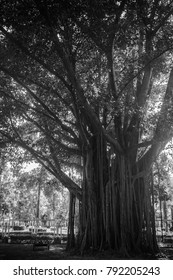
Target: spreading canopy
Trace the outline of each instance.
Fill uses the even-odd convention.
[[[150,167],[154,159],[172,136],[172,100],[173,72],[171,68],[172,56],[172,32],[173,24],[172,17],[173,7],[171,1],[111,1],[68,1],[46,1],[2,1],[1,8],[0,45],[1,59],[0,67],[1,83],[1,125],[0,132],[1,136],[0,145],[6,145],[9,141],[21,146],[29,152],[81,200],[81,187],[64,173],[68,165],[74,165],[79,169],[89,147],[91,138],[96,135],[102,134],[108,144],[108,151],[112,146],[115,153],[126,154],[134,167],[137,163],[140,170],[145,163]],[[148,113],[148,109],[155,100],[155,96],[158,96],[157,104],[159,109]],[[165,77],[169,81],[160,89],[160,85]]]

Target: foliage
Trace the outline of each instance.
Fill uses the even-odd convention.
[[[18,220],[27,221],[36,219],[38,199],[38,184],[40,184],[40,168],[38,167],[27,171],[27,170],[18,167],[18,171],[16,175],[16,170],[13,165],[8,162],[2,173],[1,178],[1,207],[4,209],[1,209],[1,214],[14,220]],[[45,172],[41,176],[41,190],[39,210],[40,217],[46,214],[48,220],[56,218],[57,223],[63,226],[67,220],[68,202],[68,196],[67,192],[63,191],[62,188],[58,182]]]
[[[155,193],[155,197],[156,203],[159,203],[159,201],[167,201],[167,206],[172,207],[173,207],[173,202],[172,204],[173,199],[172,180],[172,172],[173,174],[172,165],[172,140],[165,148],[159,156],[157,160],[153,166],[154,180]]]

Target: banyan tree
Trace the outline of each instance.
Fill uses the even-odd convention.
[[[72,245],[74,218],[74,200],[79,199],[79,229],[78,244],[81,251],[88,248],[99,249],[112,249],[125,253],[145,251],[157,251],[154,217],[154,202],[152,184],[152,163],[172,137],[173,80],[172,59],[173,20],[172,16],[173,8],[171,1],[129,1],[88,0],[82,1],[44,1],[38,0],[2,1],[0,25],[1,61],[0,67],[2,115],[0,135],[3,141],[8,141],[25,149],[68,188],[71,193],[69,231]],[[70,175],[68,171],[72,166],[78,177]]]

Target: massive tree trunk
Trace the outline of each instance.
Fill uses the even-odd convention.
[[[82,224],[81,229],[82,229],[81,236],[82,240],[81,247],[82,252],[84,248],[91,248],[95,249],[102,248],[104,243],[106,239],[105,233],[107,219],[106,214],[106,184],[108,180],[108,164],[106,156],[106,147],[105,142],[101,136],[93,137],[90,141],[90,146],[87,152],[84,162],[83,190],[83,195],[81,211],[82,211],[80,220]]]
[[[115,153],[114,148],[106,146],[106,143],[102,135],[96,135],[90,142],[90,148],[87,153],[84,166],[85,166],[83,182],[83,197],[81,211],[81,226],[80,239],[81,237],[80,247],[81,251],[91,248],[96,250],[100,249],[113,249],[127,255],[128,254],[143,251],[156,251],[157,249],[155,234],[154,213],[154,207],[152,197],[152,184],[147,180],[146,173],[140,171],[139,175],[133,171],[138,169],[133,167],[125,154],[119,154]]]

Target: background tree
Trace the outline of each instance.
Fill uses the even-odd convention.
[[[172,224],[171,222],[172,218],[172,208],[173,210],[172,200],[173,196],[172,187],[172,140],[165,148],[161,153],[153,166],[154,180],[155,197],[156,209],[156,219],[161,227],[167,231],[171,228]]]
[[[41,219],[41,217],[46,214],[48,222],[52,220],[52,226],[54,223],[54,219],[59,226],[63,226],[67,224],[68,216],[68,191],[63,190],[61,184],[39,166],[31,168],[33,164],[31,161],[31,167],[26,160],[25,152],[20,154],[20,159],[21,165],[19,162],[19,153],[15,158],[15,155],[12,156],[12,148],[11,150],[11,159],[6,154],[6,161],[3,168],[1,176],[1,215],[14,221],[16,220],[28,222],[29,221],[36,221],[37,217]],[[13,150],[16,152],[16,149]]]

